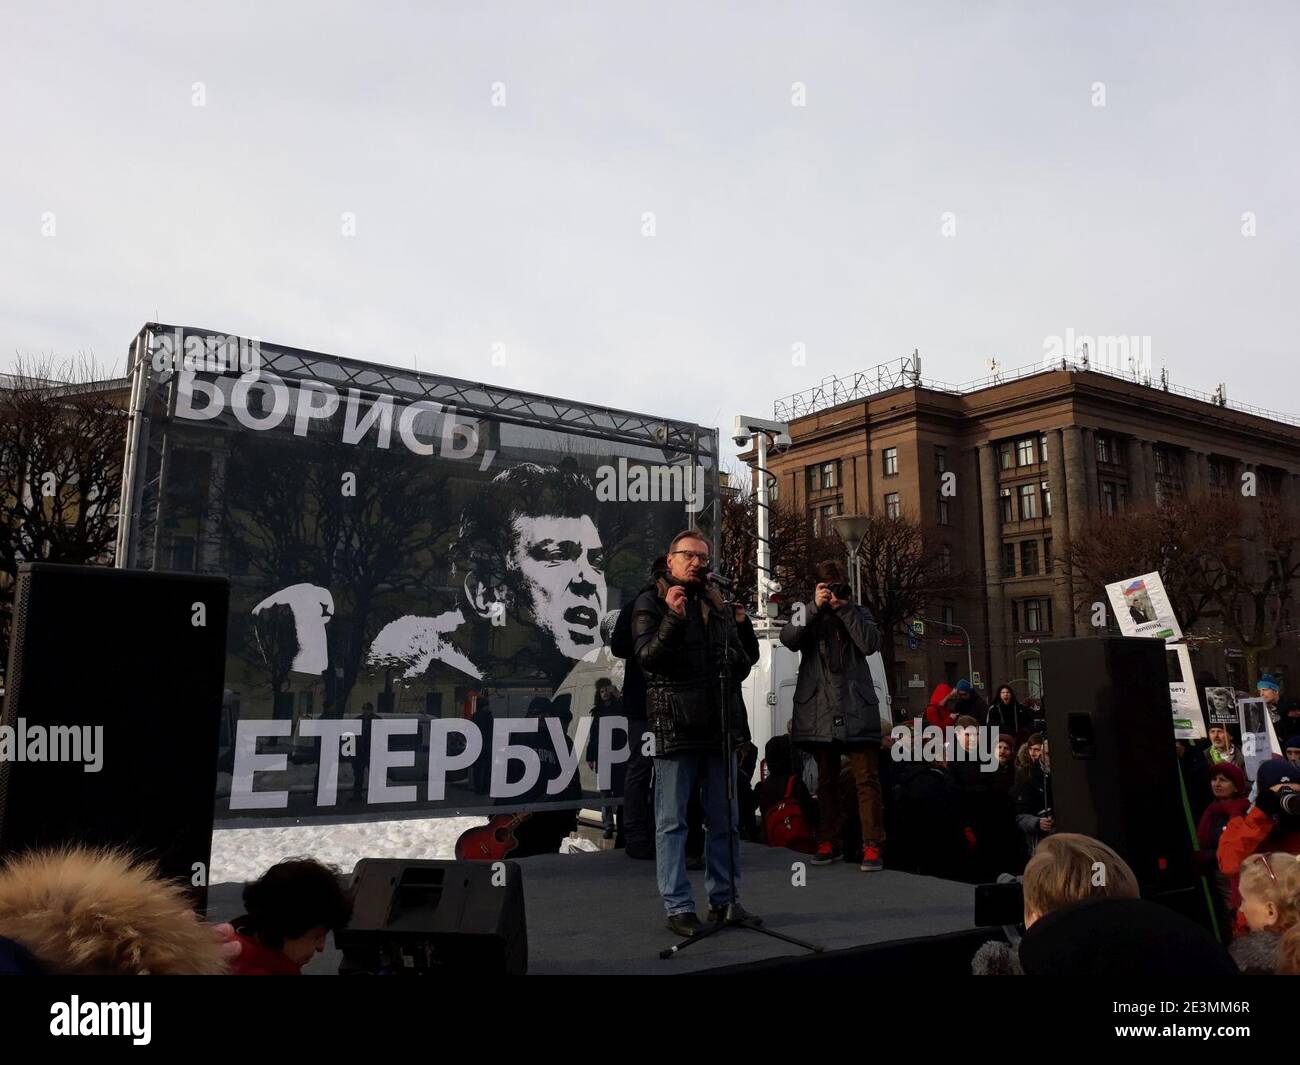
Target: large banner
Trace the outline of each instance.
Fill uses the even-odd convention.
[[[135,390],[147,416],[132,480],[128,565],[229,574],[232,584],[224,718],[220,744],[217,817],[296,817],[419,810],[458,813],[588,805],[619,795],[630,739],[619,700],[625,665],[605,647],[617,611],[636,596],[672,535],[691,524],[710,528],[716,491],[716,433],[693,426],[529,396],[243,340],[239,359],[186,359],[221,349],[223,339],[205,331],[152,326],[144,331],[147,379]],[[636,426],[661,425],[638,442]]]

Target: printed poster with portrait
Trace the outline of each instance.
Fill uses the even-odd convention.
[[[1272,758],[1283,754],[1266,704],[1262,698],[1248,697],[1237,700],[1238,720],[1241,737],[1241,748],[1245,764],[1245,774],[1250,781],[1256,780],[1259,765]]]
[[[1225,726],[1239,723],[1238,698],[1242,696],[1235,689],[1228,687],[1207,687],[1205,691],[1206,705],[1210,726],[1220,725]]]
[[[1134,637],[1160,638],[1172,643],[1181,640],[1183,635],[1159,574],[1154,572],[1105,586],[1122,635]]]

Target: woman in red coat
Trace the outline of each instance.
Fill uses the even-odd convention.
[[[1257,772],[1257,803],[1244,816],[1231,819],[1219,837],[1217,852],[1220,871],[1231,880],[1233,908],[1240,906],[1237,880],[1245,860],[1257,852],[1300,854],[1300,819],[1284,812],[1280,807],[1284,792],[1300,790],[1300,769],[1283,759],[1275,758],[1261,764]],[[1238,914],[1237,928],[1239,932],[1245,925]]]
[[[961,679],[954,688],[941,682],[934,690],[924,716],[926,724],[942,728],[953,727],[957,716],[968,712],[965,708],[973,693],[969,680]]]

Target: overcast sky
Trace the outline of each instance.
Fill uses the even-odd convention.
[[[191,325],[720,426],[727,437],[734,413],[770,414],[774,398],[920,349],[928,376],[956,383],[984,376],[991,355],[1008,368],[1042,359],[1046,338],[1067,333],[1144,335],[1175,383],[1298,414],[1300,315],[1300,4],[1054,4],[390,3],[2,3],[0,34],[0,369],[23,355],[90,353],[120,367],[128,341],[146,320]]]

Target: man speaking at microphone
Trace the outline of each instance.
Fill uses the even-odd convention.
[[[667,912],[669,930],[688,937],[701,929],[686,868],[687,806],[693,790],[699,784],[706,828],[705,866],[709,924],[722,920],[731,899],[731,883],[740,879],[733,862],[733,834],[737,825],[737,805],[728,801],[727,773],[734,773],[735,749],[724,752],[723,709],[731,725],[733,746],[747,739],[748,728],[739,686],[750,670],[750,658],[742,644],[731,605],[706,579],[711,559],[709,543],[698,529],[688,529],[674,537],[667,551],[667,572],[635,600],[632,624],[636,659],[646,679],[648,717],[654,740],[657,881]],[[738,904],[733,908],[731,918],[752,920]],[[727,677],[724,708],[720,688],[720,675]]]

